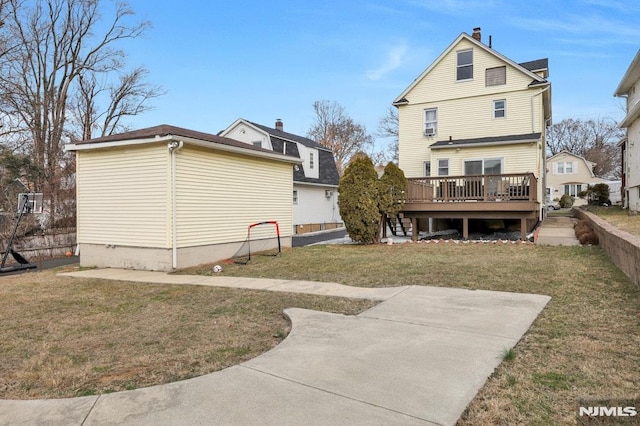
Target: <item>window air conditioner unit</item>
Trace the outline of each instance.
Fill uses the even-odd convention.
[[[433,136],[435,133],[435,129],[433,128],[426,128],[424,132],[424,135],[427,136]]]

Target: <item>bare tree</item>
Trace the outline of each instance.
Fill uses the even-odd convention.
[[[624,130],[620,129],[614,119],[604,118],[585,120],[568,118],[549,127],[547,133],[547,150],[552,156],[564,150],[596,163],[594,174],[600,177],[619,177],[621,172],[620,151],[616,145],[624,135]]]
[[[396,107],[390,106],[386,113],[379,121],[377,135],[382,138],[392,138],[387,150],[388,152],[387,157],[391,157],[392,161],[397,163],[398,159],[399,145],[399,115]]]
[[[149,72],[143,67],[138,67],[132,71],[121,74],[117,82],[100,84],[95,73],[88,73],[79,77],[77,90],[71,103],[71,116],[76,132],[75,137],[79,137],[83,140],[109,135],[128,130],[127,126],[122,122],[126,117],[135,116],[152,109],[149,101],[166,93],[161,87],[148,84],[145,79]],[[101,105],[105,108],[100,110]]]
[[[125,3],[117,3],[112,17],[106,22],[102,20],[100,0],[37,0],[30,2],[19,0],[1,0],[3,4],[4,22],[1,38],[7,40],[9,44],[0,60],[0,112],[2,118],[16,124],[12,134],[16,145],[23,144],[32,155],[35,165],[44,171],[35,188],[45,193],[52,223],[55,219],[58,194],[62,178],[61,165],[73,164],[63,158],[63,145],[69,137],[83,138],[90,137],[99,117],[104,119],[98,133],[103,134],[117,128],[122,117],[145,110],[141,106],[156,93],[153,88],[145,88],[143,81],[144,71],[140,68],[129,74],[123,72],[125,53],[117,47],[123,41],[141,36],[150,26],[149,22],[128,23],[133,12]],[[107,107],[98,105],[99,96],[109,85],[109,78],[115,74],[124,77],[110,89],[111,97]]]
[[[368,134],[364,126],[355,122],[351,117],[349,117],[342,106],[336,102],[332,102],[325,100],[314,102],[313,106],[316,116],[315,121],[307,134],[309,138],[326,147],[332,149],[336,162],[339,174],[342,176],[344,169],[352,156],[358,152],[363,152],[374,145],[372,136]]]

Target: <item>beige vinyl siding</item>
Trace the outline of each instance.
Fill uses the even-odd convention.
[[[438,159],[449,158],[449,174],[457,176],[464,175],[464,160],[470,160],[502,158],[503,174],[532,172],[538,175],[538,144],[534,143],[532,144],[519,144],[490,147],[472,148],[461,148],[458,152],[454,149],[447,149],[433,150],[432,159],[432,174],[437,173],[433,165],[437,165]]]
[[[77,230],[79,243],[161,248],[170,248],[168,189],[170,166],[166,144],[142,145],[123,148],[110,148],[86,151],[77,151],[77,209],[78,225]]]
[[[544,132],[542,95],[534,96],[541,90],[527,88],[533,78],[482,49],[463,39],[420,81],[405,96],[409,104],[399,106],[399,165],[408,177],[418,177],[424,175],[424,162],[432,160],[432,171],[434,162],[429,146],[435,142],[451,138],[455,140],[485,137]],[[456,51],[473,48],[474,76],[472,80],[456,82]],[[506,65],[506,84],[486,87],[485,69]],[[437,108],[437,135],[430,137],[424,136],[424,109]],[[506,100],[505,118],[493,118],[494,100]],[[533,161],[529,159],[520,161],[531,165],[524,170],[516,171],[537,171],[541,168],[533,168],[537,164],[541,166],[541,160]],[[510,150],[513,148],[502,146],[498,150]],[[513,151],[518,155],[521,147]],[[464,122],[460,122],[460,117],[464,117]]]
[[[434,67],[430,71],[405,97],[411,104],[424,100],[432,102],[486,95],[498,92],[508,92],[525,88],[533,79],[522,72],[507,64],[497,57],[486,52],[464,39],[456,46]],[[456,81],[456,51],[473,48],[474,76],[473,80]],[[506,85],[492,86],[487,87],[485,83],[485,69],[498,67],[506,65]]]
[[[293,212],[292,197],[293,185],[292,164],[185,146],[177,155],[177,198],[178,212],[177,233],[177,247],[184,247],[242,241],[246,238],[248,225],[258,222],[273,220],[278,221],[282,236],[291,236],[293,227]]]

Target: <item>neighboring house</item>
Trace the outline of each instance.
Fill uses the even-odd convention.
[[[76,151],[77,201],[77,236],[81,266],[116,267],[167,271],[232,257],[246,241],[248,225],[265,221],[278,221],[282,246],[291,246],[292,226],[291,190],[291,166],[300,162],[295,158],[219,136],[166,125],[163,125],[90,140],[65,146],[67,151]],[[265,232],[264,238],[274,247],[277,242],[272,232]]]
[[[448,220],[450,225],[462,228],[463,234],[467,238],[470,219],[475,223],[488,219],[517,221],[523,236],[544,216],[545,130],[551,119],[551,86],[548,78],[548,59],[542,59],[518,64],[481,42],[480,28],[475,28],[472,36],[463,33],[405,90],[393,102],[399,113],[399,165],[409,179],[409,192],[404,214],[418,224],[418,218]],[[419,221],[420,228],[425,229],[425,221]]]
[[[292,196],[295,233],[298,234],[341,227],[342,223],[337,202],[338,194],[339,176],[333,154],[331,150],[307,138],[283,131],[283,121],[278,119],[273,128],[258,124],[239,118],[219,135],[227,137],[252,145],[287,155],[300,158],[302,163],[293,167],[293,187]]]
[[[623,173],[622,182],[623,206],[635,211],[640,211],[640,51],[638,51],[618,86],[613,96],[622,97],[626,97],[626,116],[619,125],[622,128],[626,128],[626,137],[622,140],[620,144],[622,151],[622,169]]]
[[[587,200],[579,197],[580,192],[587,190],[588,185],[593,185],[599,183],[604,183],[610,186],[610,200],[614,203],[620,201],[619,192],[616,193],[616,186],[617,182],[604,179],[595,176],[593,172],[596,163],[589,161],[582,157],[571,153],[567,151],[562,151],[554,155],[547,158],[546,198],[547,204],[552,204],[560,199],[565,194],[569,195],[575,198],[575,206],[587,204]]]

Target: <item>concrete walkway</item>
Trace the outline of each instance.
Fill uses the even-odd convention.
[[[539,228],[536,244],[541,245],[545,245],[558,246],[562,245],[567,246],[580,244],[575,235],[574,226],[577,220],[575,218],[567,217],[548,217],[544,219]]]
[[[356,316],[348,316],[294,308],[285,310],[292,323],[291,334],[274,349],[254,359],[215,373],[184,381],[130,391],[81,398],[27,401],[0,401],[0,424],[59,425],[93,425],[116,424],[139,425],[297,425],[358,424],[411,425],[454,425],[466,407],[501,361],[504,352],[516,344],[549,300],[549,296],[417,286],[373,289],[348,287],[340,284],[242,278],[168,275],[163,273],[106,269],[76,272],[63,275],[170,284],[188,284],[284,291],[383,300],[380,304]]]

